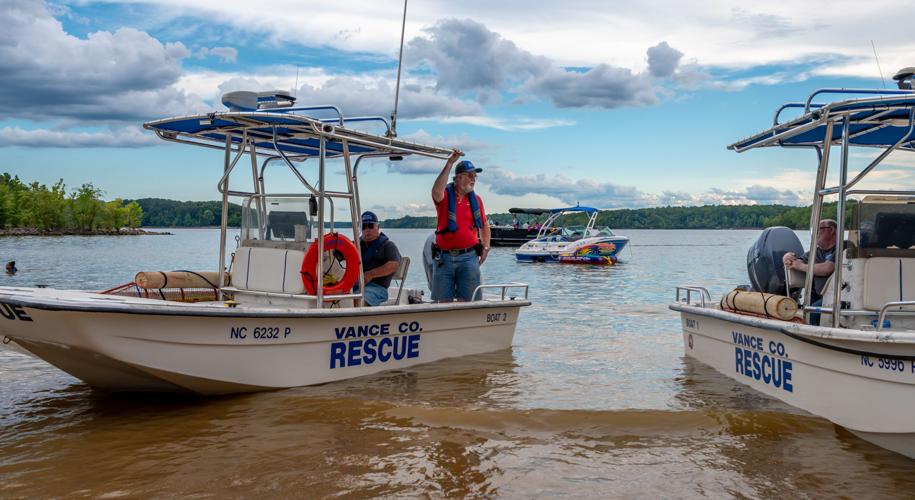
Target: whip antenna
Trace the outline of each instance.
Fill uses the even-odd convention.
[[[404,38],[407,9],[407,0],[404,0],[404,7],[400,45],[400,51],[398,63],[397,74],[394,109],[391,118],[391,128],[389,134],[390,137],[397,137],[396,126],[396,121],[399,98],[399,91],[403,53]]]
[[[874,42],[875,41],[871,40],[872,47],[875,57],[876,63],[878,67],[878,71],[880,75],[882,83],[883,83],[883,88],[886,89],[886,83],[882,73],[882,69],[881,69]]]

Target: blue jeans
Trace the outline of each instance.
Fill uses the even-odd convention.
[[[388,300],[388,289],[378,284],[369,282],[366,285],[364,296],[364,303],[368,306],[378,306]],[[359,288],[358,283],[354,286],[354,292],[358,293]]]
[[[474,251],[454,256],[446,251],[442,251],[437,258],[433,266],[432,291],[432,301],[447,302],[456,299],[460,301],[470,301],[474,291],[481,281],[479,258]]]

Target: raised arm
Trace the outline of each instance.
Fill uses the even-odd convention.
[[[454,150],[446,162],[442,170],[434,182],[431,193],[433,201],[437,204],[440,203],[444,196],[444,190],[446,186],[451,169],[459,157],[463,156],[463,152],[459,150]]]

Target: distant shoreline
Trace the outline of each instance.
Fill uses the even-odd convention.
[[[123,228],[119,230],[94,230],[87,231],[72,229],[58,229],[52,230],[48,229],[28,228],[8,228],[4,229],[0,229],[0,237],[7,236],[116,236],[149,235],[169,235],[174,234],[166,231],[160,232],[148,231],[143,229],[135,228]]]

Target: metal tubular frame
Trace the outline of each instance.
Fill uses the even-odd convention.
[[[824,186],[829,160],[829,152],[831,148],[834,119],[828,119],[817,177],[817,184],[814,191],[815,196],[810,219],[811,239],[808,262],[808,271],[805,278],[805,306],[804,311],[805,321],[809,321],[809,314],[816,311],[809,302],[813,289],[813,270],[824,196],[834,194],[838,194],[836,220],[837,226],[836,230],[835,267],[833,274],[833,306],[830,310],[833,327],[837,328],[844,313],[841,307],[842,278],[844,265],[845,227],[845,211],[848,194],[908,194],[912,191],[866,190],[850,190],[895,150],[909,141],[915,131],[915,109],[909,108],[909,127],[907,132],[891,146],[885,149],[850,181],[848,179],[849,148],[851,139],[858,134],[850,134],[850,113],[846,113],[842,116],[841,153],[838,185],[828,188]],[[910,94],[912,91],[904,91],[899,94]],[[827,92],[836,89],[822,89]],[[883,324],[881,319],[878,326]],[[875,91],[869,93],[883,93]]]
[[[220,243],[218,273],[218,283],[221,285],[225,283],[225,249],[227,228],[228,210],[228,181],[227,177],[230,171],[230,164],[232,140],[231,134],[227,134],[224,159],[224,181],[220,181],[218,188],[224,187],[226,189],[221,189],[222,193],[222,208],[220,228]],[[223,296],[220,286],[217,296],[217,300],[222,300]]]
[[[347,195],[349,202],[353,240],[358,249],[360,245],[359,234],[360,229],[357,225],[357,220],[360,216],[357,205],[355,201],[352,168],[350,160],[349,147],[349,142],[345,139],[342,143],[345,176],[349,192]],[[360,296],[364,297],[365,286],[364,271],[362,263],[360,261],[358,281],[359,284]],[[333,230],[333,222],[331,222],[331,227]],[[357,300],[363,300],[362,298]]]
[[[323,267],[324,245],[324,216],[325,184],[326,139],[322,134],[319,139],[320,151],[319,161],[318,200],[318,230],[316,242],[314,243],[318,245],[316,277],[319,283],[315,286],[317,299],[316,308],[323,308],[323,294],[324,290],[323,281],[324,271]]]
[[[480,299],[483,299],[482,292],[485,289],[501,289],[501,300],[504,301],[507,293],[507,290],[513,288],[522,288],[524,291],[524,300],[528,300],[529,285],[524,283],[516,282],[510,282],[512,283],[496,284],[486,284],[478,285],[473,292],[471,300],[477,300],[477,294],[480,293]],[[510,298],[514,300],[515,296]]]
[[[884,305],[881,309],[878,316],[876,327],[876,331],[882,331],[884,321],[887,314],[889,308],[894,307],[906,307],[915,306],[915,301],[897,301],[895,302],[889,302]]]
[[[818,228],[823,202],[823,196],[820,192],[824,185],[828,168],[830,153],[830,142],[828,138],[832,137],[834,122],[831,120],[827,122],[824,143],[824,148],[816,150],[819,162],[814,193],[814,200],[811,211],[810,225],[811,231],[810,255],[813,259],[808,258],[808,266],[811,261],[815,262],[815,254],[816,244],[818,237]],[[804,294],[804,298],[806,305],[810,305],[809,303],[813,286],[813,272],[808,272],[805,277]],[[805,321],[809,321],[809,314],[805,310]]]
[[[692,303],[692,293],[698,293],[699,295],[700,301],[698,305],[703,308],[707,307],[707,301],[711,303],[711,295],[707,288],[699,286],[689,285],[684,285],[680,286],[676,286],[676,294],[675,301],[678,303],[684,303],[688,305],[696,305]],[[686,293],[685,301],[681,299],[681,291]]]
[[[823,88],[815,91],[809,95],[805,103],[805,113],[809,112],[812,105],[812,101],[815,96],[826,93],[843,94],[855,94],[878,95],[907,95],[911,94],[915,91],[911,90],[883,89],[855,89],[833,88]]]
[[[793,108],[806,108],[806,103],[787,103],[784,104],[776,110],[773,121],[773,127],[780,125],[778,120],[781,112],[786,109]],[[822,104],[811,104],[810,107],[819,108],[823,106]]]
[[[849,145],[850,123],[847,115],[843,124],[841,157],[839,198],[837,203],[835,252],[836,258],[833,275],[833,307],[837,313],[832,315],[833,327],[838,327],[841,314],[841,301],[842,279],[844,259],[840,257],[844,254],[845,214]],[[815,247],[811,247],[810,257],[808,261],[808,274],[813,276],[813,267],[815,267]]]
[[[334,229],[334,198],[346,199],[349,204],[353,240],[358,243],[360,204],[358,185],[358,165],[363,158],[414,155],[445,160],[451,152],[441,148],[397,140],[392,137],[383,137],[341,127],[348,122],[381,121],[389,133],[392,128],[384,117],[368,117],[345,118],[339,107],[327,105],[323,106],[305,106],[247,112],[216,113],[180,119],[195,118],[210,126],[217,117],[230,124],[195,133],[158,129],[167,119],[144,124],[147,129],[153,129],[160,138],[167,141],[223,150],[223,173],[217,185],[222,197],[222,210],[220,226],[219,280],[224,282],[228,221],[229,196],[245,197],[244,209],[250,213],[251,204],[256,202],[259,213],[257,234],[262,240],[266,235],[266,197],[299,197],[317,196],[318,201],[317,225],[319,230],[316,241],[318,253],[323,255],[324,247],[325,222],[328,207],[330,228]],[[282,160],[305,188],[308,193],[279,194],[267,195],[264,177],[267,166],[272,162]],[[229,180],[232,172],[244,153],[250,156],[254,192],[229,189]],[[347,187],[345,191],[327,191],[326,186],[326,159],[343,157]],[[305,179],[293,161],[300,162],[313,157],[318,158],[318,183],[315,187]],[[318,286],[315,295],[295,295],[304,299],[317,300],[316,307],[323,308],[325,299],[363,299],[362,293],[324,296],[323,286]],[[291,111],[333,110],[338,114],[334,121],[295,114]],[[313,138],[318,140],[317,147],[288,142],[289,138]],[[352,145],[377,150],[358,154],[353,165],[351,151]],[[293,123],[280,124],[265,118],[288,117]],[[323,277],[323,259],[318,259],[316,272]],[[364,290],[364,274],[360,264],[359,288]],[[328,150],[328,140],[341,147],[340,151]],[[287,153],[286,149],[304,149],[308,153]],[[258,154],[266,157],[258,170]],[[278,128],[291,131],[281,138]],[[220,288],[217,299],[222,300],[225,294]],[[213,132],[226,137],[214,140]],[[273,148],[257,145],[268,141]]]

